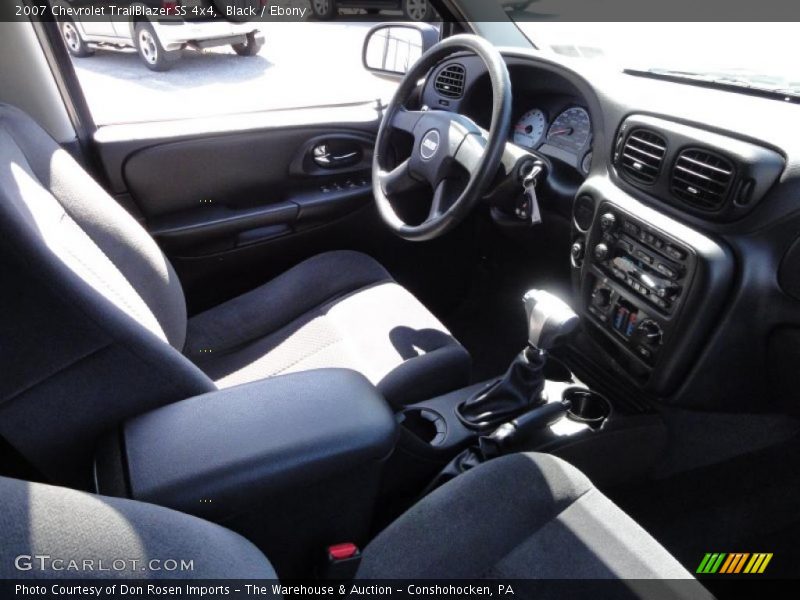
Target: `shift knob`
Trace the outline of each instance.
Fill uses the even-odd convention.
[[[541,290],[530,290],[523,297],[528,323],[528,341],[531,346],[540,350],[549,350],[556,346],[563,338],[571,333],[577,326],[579,322],[579,317],[566,303],[551,293]]]

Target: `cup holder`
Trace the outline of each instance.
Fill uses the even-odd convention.
[[[567,418],[573,421],[585,424],[594,429],[600,428],[604,422],[611,414],[611,404],[605,397],[596,392],[583,388],[568,388],[563,395],[563,399],[570,403],[570,408],[568,408],[566,414]]]
[[[573,375],[569,368],[561,361],[551,356],[548,355],[543,372],[544,375],[547,380],[557,382],[569,383],[574,381]]]
[[[427,409],[410,409],[402,412],[399,422],[402,427],[424,442],[432,446],[439,446],[444,442],[446,435],[447,427],[444,417],[437,412]]]

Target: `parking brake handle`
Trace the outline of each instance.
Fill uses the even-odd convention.
[[[544,429],[562,418],[570,407],[570,402],[567,400],[555,402],[546,403],[512,420],[501,425],[491,433],[478,438],[477,444],[471,446],[455,457],[436,477],[423,492],[423,497],[453,478],[487,461],[500,456],[517,441],[528,437],[536,432]]]

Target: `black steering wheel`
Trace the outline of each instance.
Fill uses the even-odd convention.
[[[457,35],[444,40],[426,52],[405,76],[387,108],[378,133],[372,167],[374,197],[381,217],[398,236],[411,241],[422,241],[441,236],[462,221],[485,193],[497,172],[508,139],[512,109],[511,85],[507,67],[499,51],[483,38],[472,35]],[[466,116],[443,110],[408,110],[404,104],[428,72],[445,58],[458,51],[467,51],[480,57],[488,68],[493,94],[492,115],[490,129],[487,133]],[[409,225],[398,215],[393,203],[401,196],[410,197],[407,193],[427,186],[434,192],[427,218],[421,224]],[[411,155],[400,163],[390,166],[385,163],[393,157],[390,151],[390,134],[396,130],[411,134],[414,139]]]

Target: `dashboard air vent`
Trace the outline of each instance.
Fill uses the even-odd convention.
[[[717,154],[703,149],[691,148],[682,151],[676,160],[672,171],[671,182],[671,189],[673,194],[691,206],[705,210],[716,210],[723,205],[730,191],[734,177],[734,166],[729,160]]]
[[[620,154],[619,163],[623,172],[636,181],[646,184],[653,184],[659,175],[666,150],[666,141],[661,135],[647,129],[638,128],[631,131],[626,138]]]
[[[454,99],[459,98],[464,94],[465,70],[463,66],[459,64],[451,64],[442,69],[438,74],[435,80],[434,85],[437,92],[443,96]]]

